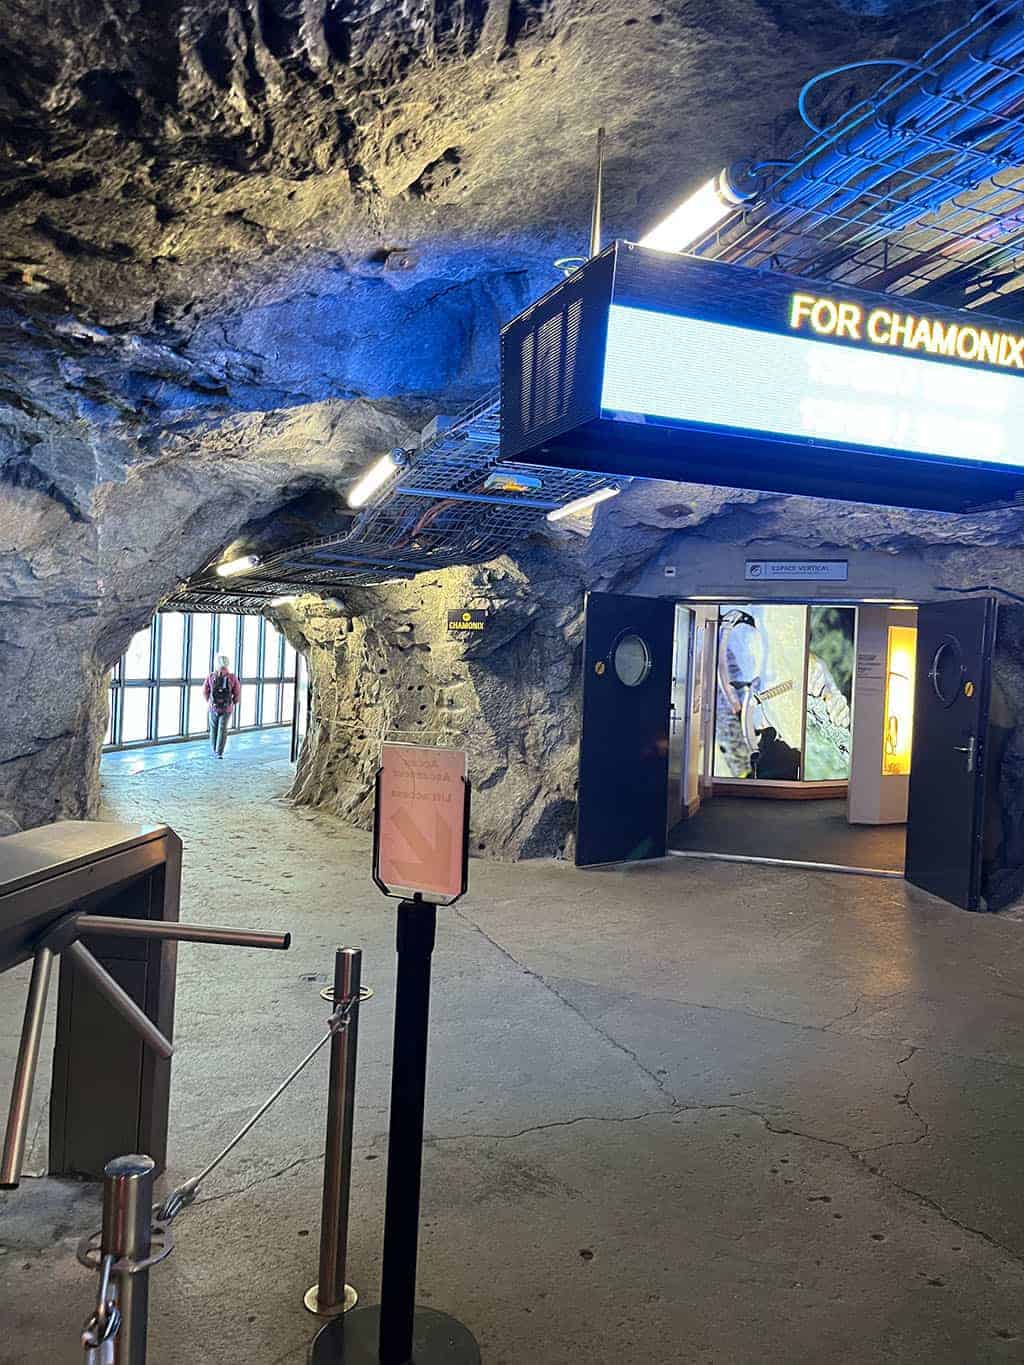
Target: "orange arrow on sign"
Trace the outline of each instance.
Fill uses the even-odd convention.
[[[446,860],[449,854],[452,830],[440,811],[434,811],[434,832],[432,840],[428,838],[415,822],[407,809],[401,807],[391,817],[390,823],[401,835],[409,849],[416,855],[416,861],[412,862],[393,856],[390,861],[392,866],[404,876],[412,878],[429,874],[437,868],[439,861]]]

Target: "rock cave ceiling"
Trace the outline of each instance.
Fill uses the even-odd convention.
[[[469,391],[485,358],[493,363],[493,336],[459,337],[463,376],[440,354],[400,344],[405,321],[447,297],[451,327],[491,324],[553,279],[552,259],[582,250],[586,239],[593,134],[601,122],[608,126],[607,232],[634,236],[696,179],[733,158],[803,138],[793,107],[802,81],[834,61],[915,51],[963,16],[963,5],[887,0],[703,0],[668,4],[565,0],[197,0],[11,0],[0,23],[0,270],[11,301],[64,336],[102,343],[104,329],[162,339],[192,357],[233,355],[238,389],[258,371],[284,392],[315,398],[336,376],[326,351],[345,352],[348,389],[370,397],[397,391],[432,395],[462,380]]]
[[[42,489],[76,517],[92,518],[97,488],[138,468],[247,456],[234,489],[263,535],[277,507],[299,508],[312,489],[338,487],[338,470],[415,433],[431,413],[480,396],[497,378],[497,327],[559,278],[552,261],[586,249],[594,131],[607,127],[605,236],[636,236],[693,184],[735,157],[789,152],[805,138],[794,108],[801,83],[822,68],[861,57],[911,56],[965,18],[964,0],[644,0],[398,0],[11,0],[0,19],[0,304],[0,452],[9,482]],[[827,117],[864,88],[850,78],[822,92],[820,112]],[[237,504],[222,522],[228,539],[248,525]],[[177,572],[198,568],[183,550]],[[290,538],[306,522],[287,518]]]

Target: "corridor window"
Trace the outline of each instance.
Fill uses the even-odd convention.
[[[149,688],[128,687],[123,690],[122,707],[121,743],[129,743],[143,741],[149,738]]]
[[[241,666],[235,670],[240,678],[251,679],[258,677],[260,672],[260,665],[259,632],[261,623],[259,618],[248,618],[241,622],[243,640]]]
[[[264,639],[262,673],[264,677],[272,678],[281,676],[281,652],[282,638],[279,632],[268,623],[264,623]]]
[[[237,631],[241,618],[228,614],[221,613],[216,619],[217,623],[217,638],[214,650],[215,655],[224,654],[228,657],[229,667],[238,674],[240,670],[240,661],[237,656],[236,650],[237,640]]]
[[[205,679],[211,670],[212,660],[212,631],[213,617],[206,614],[195,613],[190,615],[191,631],[189,677],[193,679]]]
[[[108,749],[152,743],[167,743],[205,735],[208,724],[208,706],[202,690],[216,655],[225,654],[242,683],[242,699],[232,718],[233,730],[265,728],[292,722],[291,702],[297,656],[273,624],[259,616],[168,612],[158,613],[151,625],[136,635],[109,677],[110,710],[104,745]]]
[[[123,676],[127,679],[148,679],[151,673],[151,628],[148,627],[134,636],[123,658]]]
[[[157,736],[162,739],[181,735],[181,699],[182,691],[181,687],[161,686],[158,690],[159,696],[158,707]]]
[[[159,676],[166,679],[184,677],[184,653],[185,619],[181,613],[166,613],[160,617],[160,637]]]
[[[243,685],[241,702],[238,708],[239,716],[238,722],[239,728],[249,728],[255,726],[257,721],[258,688],[251,683],[247,685]]]
[[[202,684],[194,684],[189,688],[188,707],[188,730],[190,735],[201,735],[207,732],[208,725],[208,704],[203,692]]]

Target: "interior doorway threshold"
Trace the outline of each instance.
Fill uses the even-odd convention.
[[[798,860],[792,860],[750,855],[741,855],[691,850],[668,849],[668,856],[721,861],[725,862],[762,865],[774,867],[865,876],[884,879],[904,880],[904,873],[899,871]]]

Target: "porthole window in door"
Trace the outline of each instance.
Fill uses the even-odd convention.
[[[651,656],[646,643],[638,634],[631,633],[623,635],[615,646],[612,660],[615,673],[620,682],[629,687],[637,686],[647,678],[651,668]]]
[[[947,636],[939,645],[935,652],[929,674],[935,694],[944,707],[951,707],[960,695],[963,685],[965,670],[964,656],[959,640],[952,636]]]

